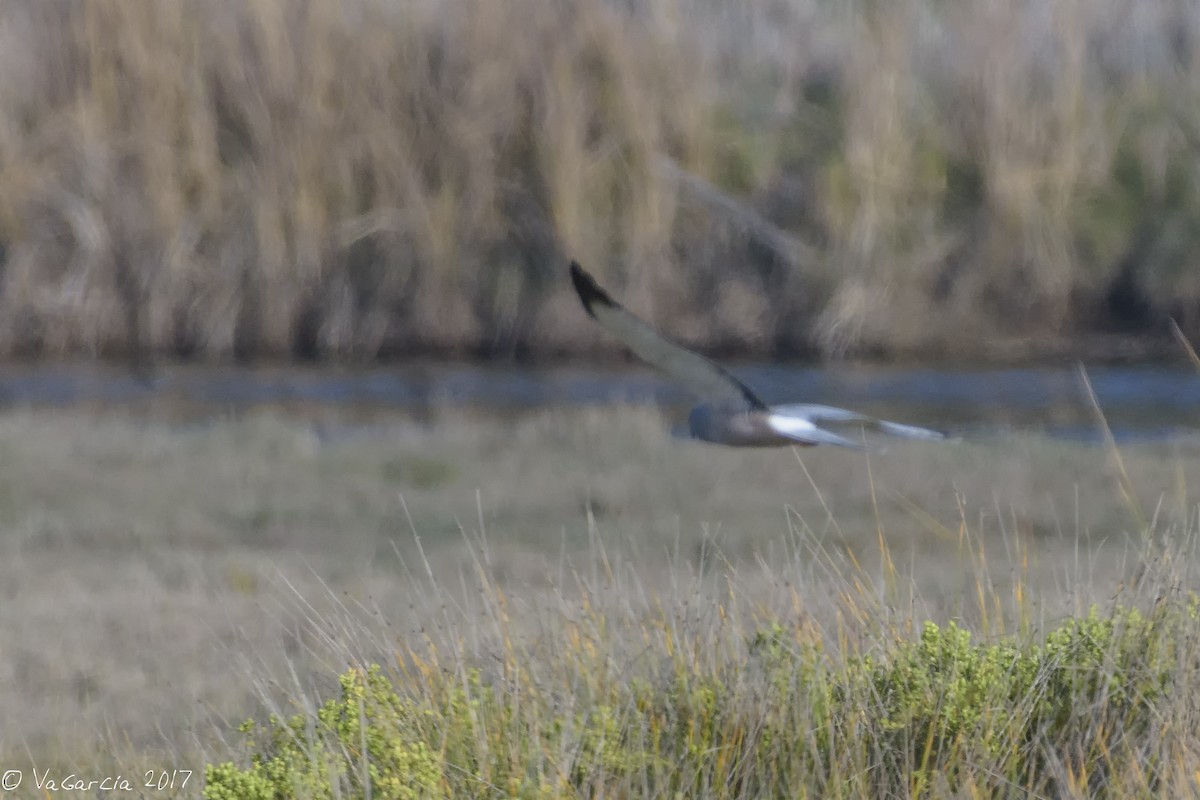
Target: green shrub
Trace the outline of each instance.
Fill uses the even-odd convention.
[[[865,725],[842,726],[844,733],[864,737],[870,758],[894,781],[911,772],[919,785],[928,774],[939,774],[953,789],[961,788],[955,774],[967,763],[987,763],[1013,783],[1045,781],[1048,756],[1063,761],[1064,754],[1098,756],[1086,771],[1102,775],[1116,743],[1128,744],[1130,735],[1148,736],[1159,705],[1170,697],[1178,667],[1179,626],[1195,618],[1194,604],[1148,617],[1135,609],[1120,609],[1104,618],[1094,606],[1084,618],[1070,618],[1050,632],[1042,644],[1020,646],[1011,642],[973,643],[970,632],[952,623],[943,628],[927,621],[917,642],[900,642],[882,659],[865,658],[850,670],[851,679],[835,698],[840,719],[868,720]]]
[[[314,719],[300,713],[285,721],[272,717],[264,730],[249,722],[240,728],[249,738],[262,737],[247,769],[239,769],[229,762],[210,766],[206,772],[205,800],[251,800],[288,797],[374,797],[401,800],[440,796],[440,782],[444,765],[437,747],[423,738],[428,714],[400,696],[376,665],[365,671],[351,670],[340,677],[341,695],[322,704]]]
[[[475,671],[421,671],[421,677],[394,683],[377,667],[343,674],[340,694],[311,714],[242,727],[252,747],[245,767],[229,762],[208,767],[205,798],[348,798],[635,796],[790,797],[802,786],[823,797],[1034,792],[1053,795],[1068,791],[1103,796],[1123,780],[1153,790],[1162,761],[1160,727],[1194,667],[1183,649],[1198,618],[1195,602],[1162,605],[1149,615],[1130,607],[1068,619],[1038,641],[977,642],[962,625],[924,623],[918,638],[883,641],[873,654],[835,660],[779,623],[766,624],[739,651],[708,661],[685,660],[673,641],[633,677],[615,678],[588,648],[553,662],[560,678],[534,680],[518,658],[490,685]]]

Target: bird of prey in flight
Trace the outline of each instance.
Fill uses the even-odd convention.
[[[626,345],[635,355],[673,377],[705,401],[689,412],[688,433],[691,438],[733,447],[756,447],[790,445],[811,446],[825,444],[863,450],[861,444],[828,428],[857,428],[913,439],[939,441],[947,438],[937,431],[878,419],[836,407],[810,404],[790,404],[769,406],[733,375],[716,363],[665,338],[649,324],[634,315],[610,297],[578,263],[573,261],[570,266],[570,276],[585,310],[598,324]]]

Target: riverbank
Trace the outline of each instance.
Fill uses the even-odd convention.
[[[1045,357],[1047,340],[1082,342],[1114,332],[1167,341],[1169,317],[1200,340],[1200,286],[1191,263],[1200,224],[1200,183],[1192,179],[1197,117],[1196,11],[1186,4],[1060,3],[946,5],[932,0],[895,3],[745,2],[734,8],[699,0],[382,2],[333,0],[248,6],[235,0],[140,4],[100,0],[83,4],[12,3],[0,17],[0,251],[0,356],[362,360],[419,353],[503,357],[585,352],[597,341],[560,277],[566,262],[576,257],[632,308],[691,345],[755,356],[978,357],[1003,339],[1018,357]]]

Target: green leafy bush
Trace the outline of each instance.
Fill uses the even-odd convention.
[[[351,670],[340,677],[341,695],[322,704],[314,719],[300,713],[285,721],[273,717],[262,731],[252,723],[245,723],[240,730],[249,737],[263,736],[248,768],[240,769],[230,763],[210,766],[206,773],[206,800],[251,800],[282,797],[377,797],[407,800],[438,795],[443,764],[438,748],[424,739],[429,715],[399,695],[376,665],[365,671]]]
[[[705,661],[686,658],[673,639],[632,678],[614,678],[587,644],[553,664],[563,680],[535,680],[518,658],[490,683],[476,670],[405,672],[405,681],[389,679],[379,667],[349,671],[340,678],[340,694],[311,714],[242,726],[251,750],[245,765],[228,762],[209,766],[205,796],[209,800],[273,798],[354,798],[626,796],[795,797],[799,786],[818,796],[934,796],[1023,792],[1116,796],[1115,786],[1159,787],[1159,768],[1167,770],[1159,736],[1175,700],[1194,672],[1196,602],[1164,604],[1148,614],[1129,607],[1065,620],[1039,641],[977,641],[962,625],[925,623],[916,639],[885,640],[870,654],[834,661],[816,644],[777,622],[761,627],[739,651]]]

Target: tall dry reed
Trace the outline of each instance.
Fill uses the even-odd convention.
[[[1185,2],[1000,2],[756,0],[735,5],[699,0],[511,0],[417,0],[185,0],[173,3],[13,1],[0,10],[0,354],[124,354],[184,357],[369,357],[426,351],[485,354],[576,352],[594,342],[561,278],[568,256],[588,263],[635,308],[696,345],[747,351],[971,352],[993,335],[1070,336],[1115,329],[1167,335],[1170,314],[1192,335],[1200,330],[1200,273],[1192,263],[1200,205],[1193,145],[1200,137],[1196,35],[1200,14]]]

